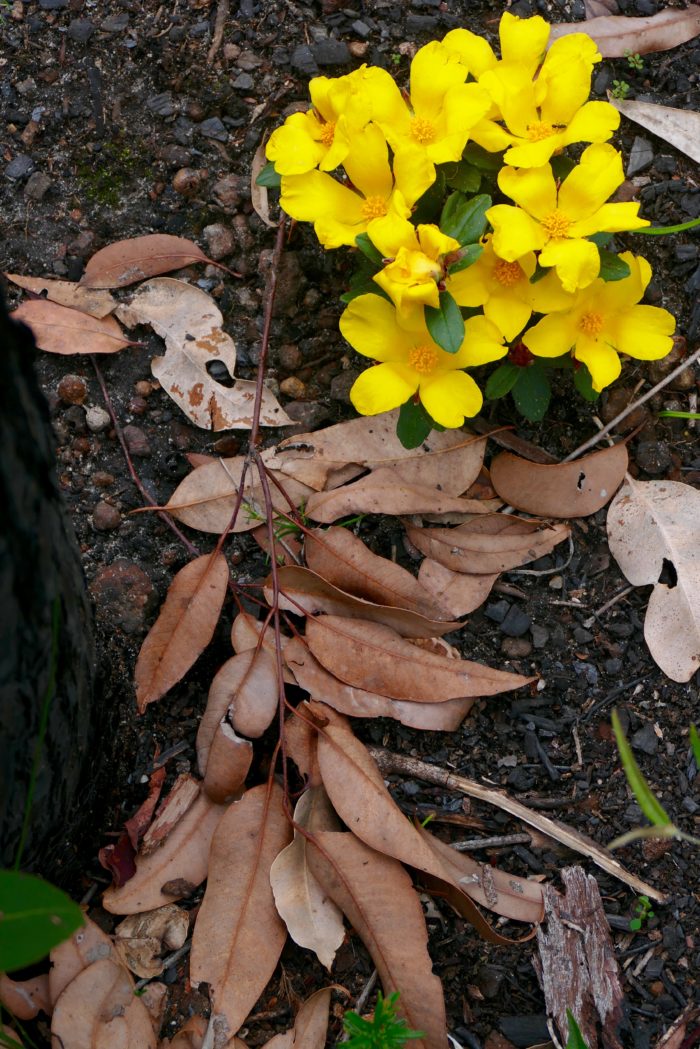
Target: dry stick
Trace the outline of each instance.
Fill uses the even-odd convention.
[[[700,347],[693,354],[684,361],[640,398],[628,406],[596,434],[585,442],[564,458],[561,462],[567,462],[575,459],[595,446],[601,439],[616,428],[618,424],[636,409],[644,404],[659,391],[664,388],[686,369],[700,358]]]
[[[383,775],[397,773],[421,779],[449,790],[455,790],[498,807],[577,852],[586,855],[601,868],[632,887],[638,894],[645,894],[661,903],[667,899],[663,893],[628,871],[601,846],[577,832],[528,808],[498,789],[487,787],[475,781],[417,759],[393,753],[371,745],[368,749]]]
[[[222,43],[224,30],[229,11],[229,0],[219,0],[216,12],[212,42],[207,57],[207,63],[211,65]]]

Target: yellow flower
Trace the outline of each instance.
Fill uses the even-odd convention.
[[[425,325],[422,311],[412,312],[410,326],[399,325],[395,309],[390,303],[377,295],[367,294],[353,300],[340,318],[340,331],[357,352],[378,362],[360,375],[350,391],[351,401],[361,415],[374,415],[400,406],[417,393],[427,412],[440,425],[450,428],[461,427],[465,417],[476,416],[483,403],[482,395],[474,380],[460,369],[489,362],[504,356],[507,351],[499,331],[482,316],[466,321],[464,342],[456,354],[448,354],[435,343]]]
[[[499,27],[502,62],[519,66],[525,70],[528,76],[532,77],[541,63],[548,41],[550,30],[548,23],[540,16],[523,19],[508,12],[503,13]],[[497,64],[496,58],[486,41],[465,29],[454,29],[443,38],[443,45],[456,54],[474,77],[479,79],[483,73]]]
[[[496,255],[510,262],[516,261],[531,251],[540,251],[539,261],[542,266],[555,268],[565,290],[571,292],[588,285],[598,276],[600,265],[598,249],[591,241],[584,239],[595,233],[637,229],[650,224],[638,216],[639,205],[634,203],[604,203],[624,179],[621,156],[611,145],[594,143],[585,150],[578,165],[558,188],[550,165],[522,170],[504,167],[499,174],[498,183],[502,191],[520,206],[496,205],[485,214],[494,229],[493,244]]]
[[[534,252],[528,252],[517,261],[509,262],[495,255],[491,236],[483,241],[483,251],[479,259],[471,266],[447,278],[446,287],[460,306],[476,307],[483,306],[485,316],[497,326],[509,342],[523,329],[533,312],[544,313],[565,309],[571,304],[572,295],[564,291],[556,274],[552,271],[536,283],[529,283],[536,267]]]
[[[597,279],[588,287],[578,292],[570,309],[546,316],[524,335],[522,341],[535,356],[557,357],[571,350],[576,360],[585,364],[591,373],[593,389],[599,392],[619,376],[621,368],[618,352],[643,360],[657,360],[667,355],[672,348],[675,320],[669,312],[655,306],[637,305],[643,296],[651,276],[651,267],[644,258],[625,251],[620,257],[630,266],[630,276],[612,283]]]
[[[404,319],[416,306],[439,306],[438,282],[443,279],[445,271],[443,258],[451,252],[458,251],[460,246],[457,240],[442,233],[436,225],[420,225],[416,228],[407,220],[394,214],[373,223],[371,234],[372,241],[385,258],[392,260],[373,278],[395,304],[400,319]]]
[[[327,248],[336,248],[342,245],[354,246],[356,235],[369,231],[376,219],[392,214],[407,218],[413,205],[433,181],[433,168],[426,159],[409,165],[395,156],[393,175],[389,161],[388,146],[378,125],[371,124],[353,137],[353,151],[345,158],[344,165],[352,186],[339,182],[327,173],[315,170],[302,175],[282,176],[280,206],[295,220],[313,222],[319,241]]]

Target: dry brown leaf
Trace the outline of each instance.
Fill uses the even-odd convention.
[[[0,1004],[5,1007],[14,1018],[23,1021],[33,1019],[40,1011],[51,1016],[52,1006],[48,974],[43,974],[26,980],[16,981],[4,973],[0,973]]]
[[[169,513],[188,526],[201,531],[221,534],[227,527],[233,514],[243,469],[244,457],[240,456],[202,465],[185,477],[172,494],[166,506]],[[232,532],[236,533],[255,529],[265,517],[265,502],[257,475],[250,469],[246,475],[244,497]],[[273,471],[272,477],[278,479],[295,506],[299,506],[313,490],[291,478],[279,477]],[[273,507],[285,513],[289,511],[289,503],[274,483],[270,480],[270,493]]]
[[[425,590],[410,572],[394,562],[375,554],[347,528],[333,526],[325,530],[319,529],[305,534],[304,553],[307,566],[328,581],[346,592],[369,601],[414,611],[427,618],[439,620],[447,618],[445,607]]]
[[[142,714],[148,704],[160,698],[186,674],[210,642],[215,630],[226,594],[229,578],[228,564],[222,553],[212,553],[195,558],[176,574],[171,584],[157,620],[149,632],[140,650],[134,673],[138,709]]]
[[[148,1012],[156,1035],[160,1032],[163,1022],[165,1013],[168,1003],[168,988],[164,982],[153,980],[140,992],[140,997]]]
[[[276,228],[280,223],[270,220],[269,209],[269,196],[267,187],[258,184],[257,179],[267,162],[264,142],[259,145],[256,151],[251,164],[250,188],[252,205],[256,213],[268,228]]]
[[[700,113],[692,110],[684,110],[641,101],[616,99],[611,96],[609,101],[625,116],[667,142],[697,163],[700,163]]]
[[[366,946],[378,971],[385,995],[400,992],[399,1011],[410,1028],[424,1032],[424,1037],[411,1042],[414,1049],[448,1049],[442,984],[433,971],[427,948],[427,932],[420,902],[407,873],[398,861],[374,851],[352,834],[325,831],[317,833],[308,847],[309,862],[312,872],[328,895],[346,916]]]
[[[222,803],[232,800],[240,791],[244,784],[253,759],[253,747],[249,740],[239,737],[224,716],[217,727],[208,755],[202,789],[215,802]]]
[[[85,288],[76,283],[52,279],[5,273],[4,276],[13,283],[50,301],[82,312],[98,319],[106,318],[119,304],[107,291]]]
[[[330,998],[331,988],[324,988],[314,994],[302,1004],[296,1017],[294,1026],[290,1031],[275,1036],[263,1045],[262,1049],[325,1049],[329,1016]]]
[[[287,756],[295,763],[308,787],[316,787],[322,784],[317,764],[316,743],[316,732],[309,709],[309,705],[305,700],[286,718],[284,730]]]
[[[291,828],[284,812],[282,788],[272,783],[255,787],[230,806],[212,841],[207,886],[193,934],[190,969],[193,986],[205,980],[210,986],[214,1036],[212,1049],[221,1049],[241,1026],[273,973],[286,938],[286,929],[276,910],[269,879],[271,863],[291,839]]]
[[[116,320],[110,316],[100,319],[44,299],[23,302],[11,315],[14,319],[25,323],[31,328],[38,347],[47,352],[65,355],[85,353],[90,354],[102,354],[115,353],[130,344]]]
[[[445,609],[449,614],[460,617],[477,609],[486,599],[500,573],[473,575],[454,571],[427,556],[419,567],[418,581]]]
[[[249,613],[241,612],[234,620],[231,631],[231,638],[232,646],[237,654],[252,649],[258,649],[262,635],[262,647],[276,660],[276,646],[274,628],[270,623],[263,631],[264,624]],[[290,672],[283,668],[284,679],[286,683],[295,684],[294,679]],[[280,635],[280,644],[283,651],[290,638],[286,635]]]
[[[306,504],[306,514],[312,520],[327,524],[351,513],[380,513],[394,515],[430,513],[489,513],[488,503],[454,497],[432,488],[404,481],[396,469],[380,468],[348,485],[325,492],[311,494]]]
[[[186,239],[166,234],[150,234],[113,243],[95,253],[90,259],[80,282],[83,286],[102,289],[121,288],[153,276],[181,268],[193,262],[206,262],[210,261],[197,245]]]
[[[145,856],[141,851],[135,858],[136,874],[120,888],[110,887],[104,895],[103,906],[112,914],[134,914],[158,908],[190,894],[207,876],[210,843],[215,830],[227,807],[215,804],[201,792],[198,798],[168,835],[161,847]]]
[[[196,1015],[190,1018],[174,1036],[172,1039],[164,1038],[159,1049],[201,1049],[209,1022],[202,1016]]]
[[[492,575],[518,567],[549,553],[556,545],[569,537],[570,531],[568,525],[560,524],[547,526],[538,521],[525,521],[510,515],[492,515],[471,521],[452,529],[418,528],[406,523],[407,538],[426,556],[455,572],[463,572],[468,575]]]
[[[649,600],[644,626],[645,639],[653,659],[665,674],[676,682],[687,682],[692,678],[700,663],[700,491],[688,485],[672,481],[636,481],[629,477],[609,508],[607,520],[608,539],[611,552],[628,580],[635,586],[654,584],[654,589]]]
[[[576,518],[593,514],[608,503],[622,482],[629,463],[626,444],[618,444],[569,462],[550,464],[533,463],[507,452],[502,453],[494,459],[491,465],[491,477],[494,488],[505,501],[517,508],[543,517]]]
[[[199,796],[201,785],[190,773],[182,773],[176,779],[170,791],[162,801],[158,808],[155,818],[144,834],[141,844],[141,854],[146,855],[160,847],[163,842],[182,818]]]
[[[595,17],[609,15],[615,15],[619,13],[619,8],[617,0],[584,0],[584,8],[587,20]]]
[[[80,972],[62,993],[56,1003],[51,1023],[52,1046],[68,1049],[112,1049],[123,1046],[129,1049],[156,1049],[157,1042],[150,1016],[144,1004],[134,993],[132,981],[126,969],[107,958],[96,962]]]
[[[429,620],[415,611],[370,602],[342,591],[309,569],[294,565],[278,567],[277,574],[280,589],[279,600],[280,609],[299,615],[315,616],[321,613],[329,614],[386,624],[402,636],[413,638],[442,636],[460,628],[462,623]],[[265,581],[264,594],[269,604],[273,605],[272,575]]]
[[[114,945],[121,961],[131,972],[142,978],[151,979],[163,973],[163,953],[181,948],[186,939],[189,927],[189,914],[172,904],[168,904],[159,908],[129,916],[116,927]]]
[[[351,481],[365,471],[365,466],[350,463],[345,464],[322,461],[312,458],[299,458],[293,450],[286,451],[278,449],[267,449],[263,455],[268,468],[276,471],[281,475],[300,481],[316,491],[329,490]]]
[[[312,699],[325,703],[340,713],[356,717],[389,717],[413,728],[434,731],[456,731],[473,704],[473,700],[469,698],[460,698],[438,703],[406,702],[393,699],[344,684],[322,667],[312,655],[301,638],[291,640],[285,651],[285,658],[299,685],[307,691]]]
[[[51,962],[49,974],[50,1002],[54,1005],[62,992],[78,973],[96,961],[104,959],[118,960],[111,938],[98,927],[89,917],[84,915],[84,925],[73,934],[70,938],[51,950],[49,957]]]
[[[396,699],[426,703],[439,703],[446,700],[497,694],[524,686],[534,679],[508,673],[465,660],[453,660],[416,647],[385,626],[360,620],[348,620],[333,615],[307,620],[306,636],[311,652],[326,669],[347,684]]]
[[[278,564],[301,564],[301,541],[292,534],[275,536],[271,545],[269,530],[266,522],[251,531],[251,536],[262,550],[269,556],[271,555],[271,546],[274,547],[274,556]]]
[[[306,856],[307,848],[306,838],[295,827],[293,840],[277,857],[271,866],[270,881],[277,909],[295,943],[314,952],[321,963],[330,971],[337,951],[343,941],[345,934],[341,912],[327,897],[309,870]],[[323,786],[315,786],[306,790],[301,796],[294,811],[294,822],[311,833],[326,830],[338,830],[340,825]]]
[[[648,17],[628,17],[616,15],[596,17],[582,23],[576,22],[551,25],[550,42],[566,34],[584,32],[593,38],[604,58],[624,57],[628,53],[645,53],[668,50],[694,38],[700,33],[700,10],[694,3],[686,9],[668,8]]]

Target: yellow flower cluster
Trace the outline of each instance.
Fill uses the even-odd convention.
[[[267,157],[281,181],[281,207],[294,219],[311,223],[324,248],[360,247],[365,267],[345,298],[348,303],[339,327],[354,350],[375,362],[355,383],[350,396],[359,413],[372,414],[420,402],[431,420],[443,427],[457,427],[481,409],[483,394],[465,370],[507,357],[514,363],[558,356],[589,373],[593,395],[614,380],[621,370],[618,353],[653,360],[669,353],[675,319],[663,309],[639,304],[652,272],[643,257],[605,252],[602,245],[610,234],[647,227],[635,203],[609,203],[624,178],[621,155],[608,142],[619,123],[618,111],[606,101],[588,101],[592,70],[601,57],[594,42],[582,32],[565,35],[548,46],[550,27],[540,16],[521,19],[506,12],[500,21],[500,59],[484,39],[462,28],[419,49],[411,62],[409,91],[403,93],[387,70],[364,66],[346,76],[311,80],[311,109],[292,114],[267,142]],[[575,142],[587,144],[576,164],[562,153]],[[497,203],[479,187],[491,188],[501,196]]]

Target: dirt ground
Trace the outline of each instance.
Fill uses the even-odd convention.
[[[249,173],[254,149],[306,93],[309,75],[345,73],[365,61],[406,74],[411,50],[461,24],[494,40],[503,3],[414,0],[232,1],[220,49],[208,62],[217,6],[212,0],[17,0],[0,5],[3,270],[78,280],[91,253],[115,240],[156,231],[191,237],[242,277],[228,278],[212,267],[187,274],[217,299],[237,345],[240,376],[255,377],[273,235],[252,210]],[[610,709],[617,705],[644,774],[682,829],[698,833],[699,780],[688,749],[688,723],[700,717],[697,684],[675,685],[654,666],[642,638],[647,589],[634,590],[597,615],[627,584],[606,548],[605,511],[574,524],[574,557],[557,554],[534,565],[541,574],[508,573],[509,594],[495,593],[452,640],[469,657],[544,679],[538,695],[483,700],[455,734],[420,733],[381,721],[355,725],[360,737],[501,786],[604,844],[641,821],[626,784],[609,725]],[[88,360],[43,357],[37,362],[57,434],[59,478],[71,511],[93,600],[100,659],[101,740],[85,790],[86,819],[65,866],[42,871],[78,898],[109,881],[96,856],[142,800],[156,745],[169,754],[168,781],[194,767],[194,735],[212,673],[228,655],[231,608],[221,621],[214,643],[184,681],[138,720],[131,682],[136,655],[175,572],[189,556],[155,515],[129,513],[142,505],[110,423],[88,428],[84,408],[60,398],[57,384],[71,372],[87,384],[87,405],[104,406],[99,384]],[[621,860],[670,896],[636,935],[627,929],[635,898],[623,885],[593,867],[624,970],[628,1046],[646,1049],[698,993],[700,910],[697,851],[681,843],[664,850],[638,843],[621,851]],[[322,252],[309,231],[296,228],[283,253],[272,333],[270,383],[301,431],[351,417],[347,393],[360,367],[336,328],[348,254]],[[531,963],[532,944],[509,950],[489,946],[439,901],[429,912],[430,951],[446,990],[449,1030],[463,1046],[480,1047],[494,1029],[522,1047],[547,1041],[543,998]],[[144,347],[130,347],[99,364],[141,480],[160,503],[189,470],[187,451],[230,455],[246,448],[243,431],[214,436],[195,428],[150,380],[150,357],[162,350],[158,339],[143,330]],[[627,123],[617,138],[647,216],[655,225],[686,221],[700,214],[697,167],[663,142]],[[697,432],[682,421],[657,419],[659,407],[689,408],[698,384],[691,368],[634,420],[645,425],[630,445],[635,475],[699,482]],[[694,233],[667,238],[616,237],[618,248],[646,253],[656,272],[646,300],[673,311],[689,351],[695,348],[700,320],[700,246]],[[595,408],[560,400],[542,426],[524,425],[502,401],[493,417],[559,457],[595,432],[591,411],[609,420],[646,382],[658,380],[667,365],[629,362],[618,387]],[[629,83],[630,96],[698,110],[700,50],[692,45],[645,57],[640,71],[623,60],[603,62],[594,75],[594,97],[603,97],[614,78]],[[408,814],[435,812],[453,838],[498,835],[523,829],[503,813],[421,783],[396,779],[393,795]],[[323,984],[324,970],[290,943],[245,1035],[252,1047],[289,1025],[293,1003]],[[534,843],[482,851],[478,856],[520,874],[541,874],[555,881],[573,854]],[[172,992],[163,1034],[206,1003],[186,982],[186,957],[164,973]],[[333,978],[355,998],[365,984],[373,965],[355,937],[341,949]],[[397,521],[369,516],[357,532],[374,550],[412,562]],[[566,22],[583,18],[583,2],[517,1],[509,10]],[[251,541],[240,537],[229,547],[239,580],[248,583],[266,574],[263,557]],[[648,15],[662,6],[651,0],[620,0],[622,13]],[[89,913],[109,929],[95,892]],[[344,999],[336,995],[335,1042]]]

